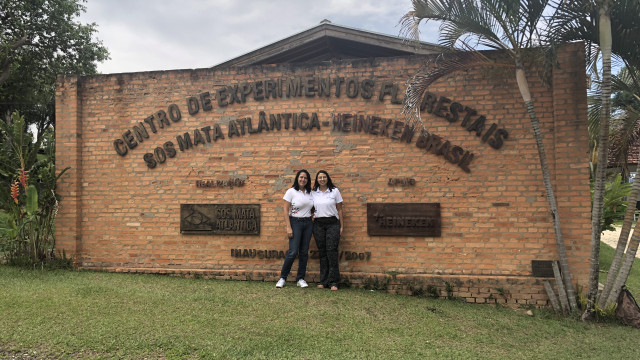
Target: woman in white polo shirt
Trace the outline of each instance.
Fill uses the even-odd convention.
[[[312,235],[313,224],[312,217],[313,199],[311,195],[310,176],[309,172],[303,169],[297,172],[293,185],[286,192],[283,198],[284,202],[284,214],[285,226],[289,241],[289,249],[285,257],[284,263],[281,270],[280,278],[276,284],[276,288],[281,288],[284,286],[294,261],[297,255],[299,261],[296,279],[298,287],[306,288],[308,285],[304,279],[306,272],[310,239]]]
[[[319,253],[320,263],[320,281],[317,288],[329,288],[332,290],[338,290],[338,286],[340,282],[340,276],[338,264],[338,245],[343,229],[343,200],[340,192],[337,187],[333,184],[329,175],[326,171],[322,170],[317,173],[312,193],[315,210],[313,233]]]

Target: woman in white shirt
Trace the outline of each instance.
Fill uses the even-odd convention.
[[[283,198],[284,202],[284,217],[286,230],[289,240],[289,249],[285,257],[284,263],[281,270],[280,278],[276,284],[276,288],[282,288],[285,284],[293,263],[297,255],[299,261],[296,279],[298,286],[305,289],[308,285],[304,279],[306,272],[310,239],[312,235],[313,224],[312,217],[313,199],[311,195],[310,176],[309,172],[303,169],[297,172],[293,185],[288,189]]]
[[[340,276],[338,264],[338,245],[343,229],[343,200],[337,187],[333,184],[329,175],[326,171],[322,170],[317,173],[312,193],[315,210],[315,218],[314,222],[313,233],[319,253],[320,261],[320,281],[317,288],[329,288],[332,290],[338,290],[338,286],[340,282]]]

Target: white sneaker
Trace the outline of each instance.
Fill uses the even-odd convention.
[[[301,280],[298,280],[297,285],[299,287],[304,288],[308,287],[308,286],[307,282],[303,279],[299,279]]]
[[[286,282],[284,278],[280,278],[276,284],[276,288],[283,288],[285,284],[285,282]]]

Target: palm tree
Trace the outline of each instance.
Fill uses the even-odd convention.
[[[640,222],[637,223],[631,241],[628,241],[638,197],[640,193],[640,181],[636,176],[633,183],[632,192],[628,199],[630,203],[627,207],[622,229],[605,284],[598,303],[601,308],[606,308],[615,303],[622,287],[628,278],[640,241]],[[625,165],[628,157],[629,147],[640,139],[640,110],[630,105],[625,105],[621,124],[614,130],[612,138],[614,142],[614,157],[620,161],[624,159]],[[613,90],[623,94],[627,94],[636,99],[636,104],[640,99],[640,73],[633,65],[623,68],[618,76],[613,78],[612,85]],[[640,159],[638,159],[638,166],[635,172],[640,173]],[[628,247],[626,254],[624,250]]]
[[[602,92],[601,115],[599,138],[598,162],[601,166],[597,167],[595,178],[592,212],[592,225],[589,282],[586,308],[582,317],[583,321],[593,315],[598,291],[599,269],[600,242],[603,211],[606,174],[606,166],[608,159],[609,124],[610,116],[611,74],[611,45],[612,39],[611,30],[610,9],[612,5],[610,0],[603,0],[599,5],[598,11],[599,21],[599,43],[602,56]]]
[[[600,89],[600,101],[595,108],[599,113],[590,112],[590,120],[597,118],[597,126],[590,126],[590,131],[594,128],[598,128],[599,136],[596,143],[598,155],[597,163],[599,164],[595,177],[595,189],[593,201],[591,250],[588,301],[583,320],[591,316],[595,305],[598,289],[599,265],[599,252],[606,169],[608,153],[611,83],[611,53],[618,55],[628,66],[638,62],[638,49],[640,45],[640,3],[636,0],[623,0],[614,2],[610,0],[584,0],[579,2],[571,1],[561,1],[552,21],[553,34],[552,43],[579,40],[586,41],[590,50],[593,45],[598,45],[590,58],[592,69],[596,67],[599,52],[602,56],[602,76],[599,81]],[[604,290],[598,303],[602,308],[610,294],[617,296],[619,289],[614,289],[612,294],[613,280],[617,274],[629,233],[638,192],[636,184],[630,198],[634,205],[628,207],[620,239]],[[617,138],[624,139],[625,135]]]
[[[570,311],[577,309],[577,304],[560,224],[560,220],[538,118],[535,111],[525,72],[525,60],[535,53],[543,50],[539,47],[542,36],[538,27],[544,19],[544,11],[548,9],[549,0],[412,0],[413,10],[404,15],[401,21],[403,34],[418,39],[418,26],[422,20],[433,20],[441,22],[440,31],[440,44],[453,51],[453,56],[447,56],[434,63],[432,68],[414,77],[408,87],[405,96],[405,112],[408,120],[421,128],[425,127],[420,119],[420,102],[428,86],[440,77],[462,69],[477,66],[501,66],[515,69],[515,75],[520,92],[530,120],[538,151],[547,198],[550,208],[562,276],[562,280],[569,302]],[[475,50],[470,41],[474,41],[473,45],[502,51],[509,56],[504,59],[490,60]]]

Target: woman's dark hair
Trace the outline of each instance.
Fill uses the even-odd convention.
[[[293,186],[292,187],[296,190],[301,190],[298,183],[298,179],[301,173],[305,173],[307,177],[308,180],[306,186],[305,184],[304,190],[309,193],[311,192],[310,177],[310,175],[308,171],[304,169],[298,171],[294,180]]]
[[[318,175],[321,173],[326,175],[327,177],[327,186],[330,192],[333,188],[337,188],[336,187],[332,182],[331,178],[327,172],[323,170],[320,170],[316,175],[313,188],[314,191],[318,189],[319,188],[318,179]]]

